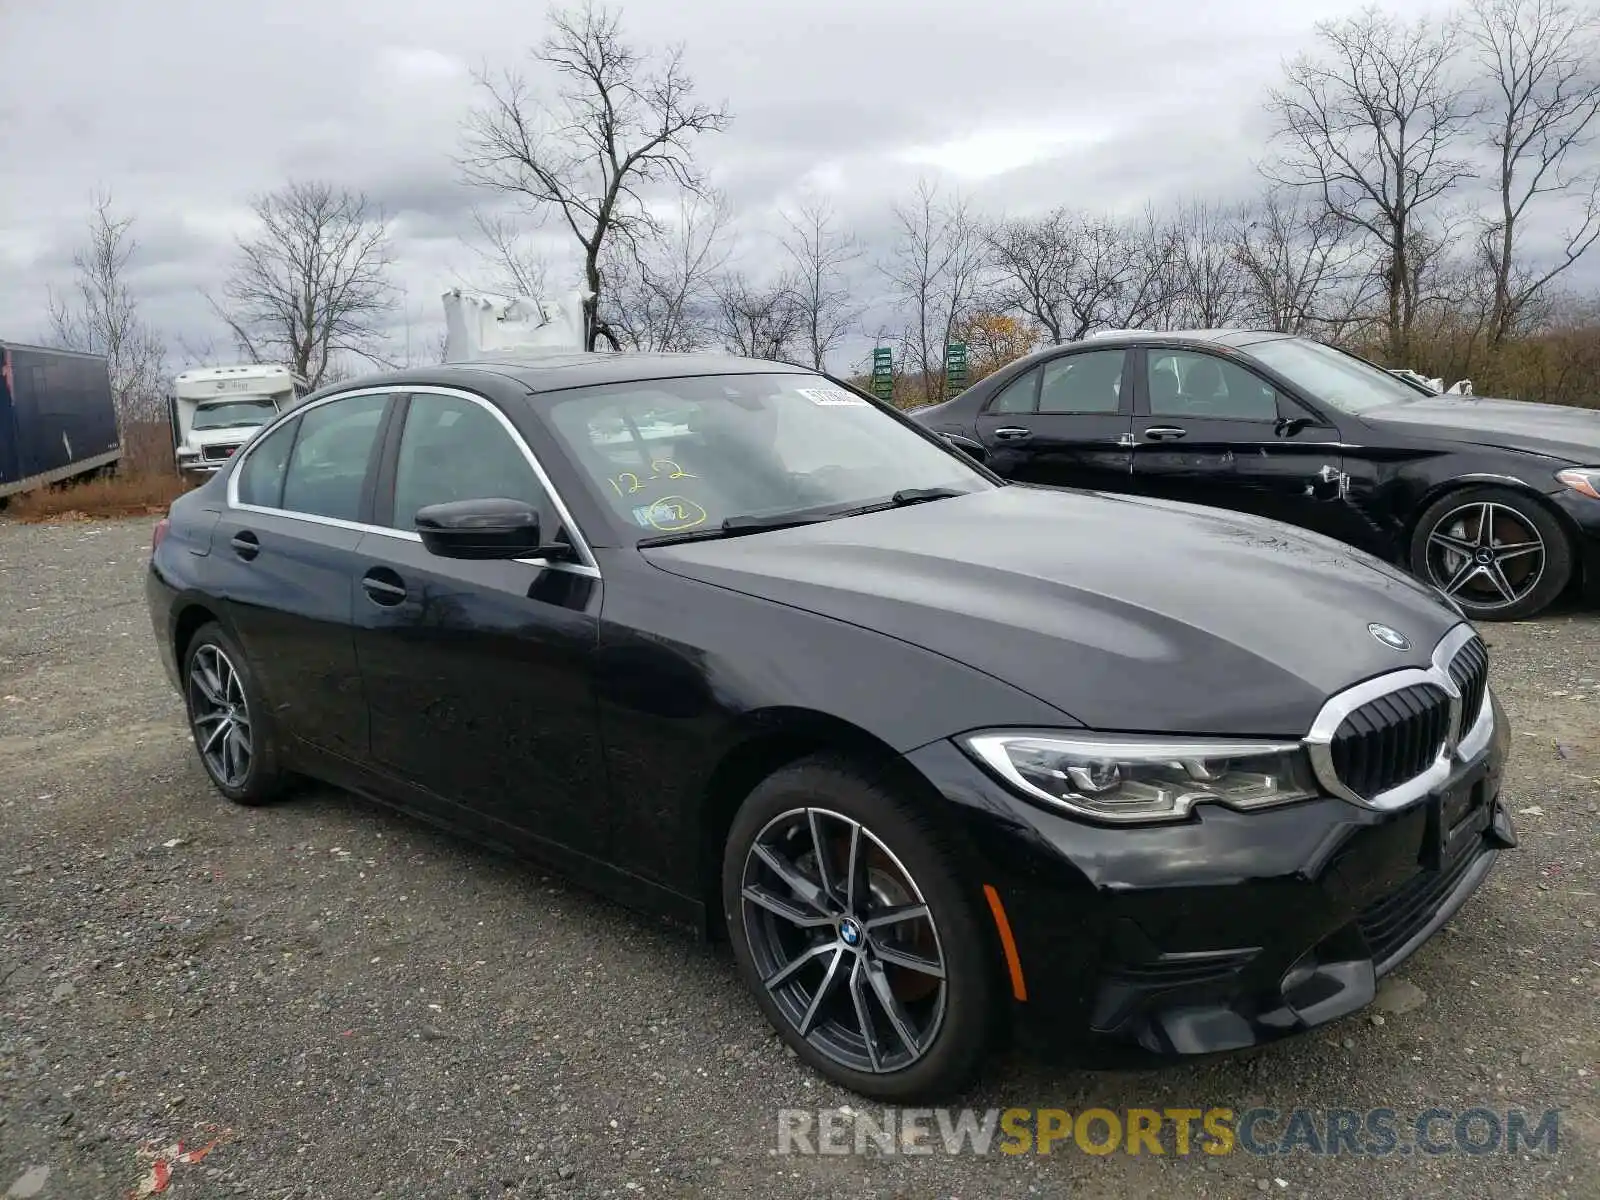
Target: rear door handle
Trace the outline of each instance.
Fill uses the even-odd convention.
[[[1144,437],[1148,440],[1158,441],[1175,440],[1180,439],[1186,436],[1186,430],[1180,427],[1172,426],[1151,426],[1144,431]]]
[[[230,544],[236,555],[240,558],[247,561],[252,560],[257,556],[260,550],[259,540],[255,534],[247,530],[238,532],[231,537]]]
[[[1022,440],[1031,436],[1031,430],[1024,427],[998,427],[992,433],[997,440],[1007,441]]]
[[[389,568],[374,568],[365,574],[361,581],[362,588],[373,602],[382,606],[391,607],[403,603],[407,597],[407,590],[400,576]]]

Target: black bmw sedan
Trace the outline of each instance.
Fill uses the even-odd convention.
[[[1256,1045],[1348,1015],[1471,896],[1514,835],[1500,796],[1508,724],[1487,683],[1488,655],[1471,625],[1430,587],[1342,545],[1276,523],[1184,504],[1010,485],[909,420],[830,379],[781,364],[695,356],[578,355],[416,370],[328,388],[266,426],[211,482],[178,500],[156,528],[147,588],[156,641],[187,710],[201,763],[225,798],[261,805],[304,776],[345,787],[554,867],[618,900],[725,937],[761,1011],[800,1056],[830,1078],[870,1096],[905,1100],[959,1089],[1003,1034],[1052,1035],[1088,1054],[1183,1057]]]
[[[1015,480],[1175,499],[1262,515],[1327,534],[1399,565],[1449,594],[1473,619],[1513,619],[1538,613],[1573,585],[1600,599],[1600,411],[1438,394],[1312,339],[1264,332],[1116,333],[1040,351],[998,372],[946,403],[917,410],[916,420],[965,444],[999,474]]]

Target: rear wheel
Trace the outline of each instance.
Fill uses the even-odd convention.
[[[807,1063],[834,1081],[865,1095],[892,1100],[930,1098],[958,1091],[972,1080],[990,1044],[998,1002],[991,959],[975,905],[954,868],[954,856],[925,814],[845,761],[815,757],[776,772],[750,794],[734,820],[724,856],[723,902],[738,967],[769,1021]]]
[[[242,651],[218,624],[212,622],[197,630],[185,652],[183,677],[185,698],[190,727],[201,762],[216,788],[232,801],[244,805],[260,805],[275,799],[285,790],[289,775],[281,768],[276,736]]]
[[[1411,556],[1412,571],[1453,598],[1472,619],[1502,620],[1526,617],[1542,611],[1564,591],[1572,574],[1572,551],[1565,533],[1554,515],[1536,500],[1506,488],[1486,487],[1461,490],[1441,498],[1423,514],[1412,537]]]

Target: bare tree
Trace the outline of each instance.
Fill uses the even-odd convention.
[[[888,260],[880,267],[906,311],[904,353],[910,371],[921,375],[925,401],[943,400],[947,386],[945,349],[959,320],[971,308],[985,264],[983,241],[972,212],[964,199],[940,200],[936,186],[922,180],[911,204],[894,206],[897,235]]]
[[[795,301],[800,310],[811,365],[818,371],[825,369],[827,355],[856,324],[863,308],[854,300],[844,272],[863,255],[857,238],[839,229],[831,206],[825,198],[806,198],[784,219],[789,229],[782,241],[790,261]]]
[[[132,235],[133,218],[116,216],[110,193],[100,193],[93,199],[88,244],[73,254],[75,277],[69,296],[48,295],[49,340],[59,347],[105,356],[121,422],[160,419],[164,414],[166,348],[161,338],[141,317],[138,302],[126,282],[127,268],[139,245]]]
[[[1310,203],[1300,190],[1273,187],[1239,216],[1233,235],[1233,252],[1243,275],[1246,289],[1246,319],[1279,332],[1301,334],[1323,331],[1338,336],[1370,298],[1371,275],[1360,274],[1352,281],[1349,268],[1355,251],[1347,228],[1320,205]]]
[[[238,241],[238,261],[224,283],[221,302],[208,296],[212,307],[230,329],[242,352],[257,362],[283,362],[315,388],[328,381],[341,355],[386,364],[384,323],[396,305],[397,293],[387,279],[391,258],[386,217],[365,195],[315,181],[292,182],[280,191],[257,198],[252,205],[260,230]]]
[[[608,298],[601,317],[625,348],[650,351],[690,351],[702,347],[711,335],[712,317],[715,308],[714,279],[726,263],[730,252],[726,235],[730,212],[722,195],[712,192],[703,197],[684,193],[676,219],[637,239],[612,244],[601,267]]]
[[[803,321],[790,280],[782,278],[767,284],[753,283],[743,272],[732,272],[718,279],[714,290],[716,305],[714,324],[725,348],[733,353],[754,358],[787,361],[792,359],[801,342]]]
[[[1228,326],[1243,316],[1247,301],[1245,273],[1232,241],[1233,226],[1229,217],[1204,200],[1193,200],[1176,211],[1170,224],[1172,302],[1169,323],[1175,327],[1214,329]]]
[[[1574,155],[1592,141],[1591,127],[1600,113],[1600,11],[1576,8],[1562,0],[1474,0],[1467,29],[1481,67],[1489,79],[1489,143],[1495,153],[1499,211],[1483,228],[1482,249],[1493,278],[1493,300],[1488,339],[1497,346],[1512,332],[1526,305],[1600,238],[1600,171],[1570,169]],[[1567,233],[1553,263],[1534,268],[1517,260],[1518,240],[1525,214],[1540,197],[1576,193],[1583,195],[1581,217]]]
[[[999,278],[995,296],[1002,306],[1018,310],[1037,322],[1052,344],[1077,340],[1098,327],[1131,327],[1170,323],[1175,293],[1176,242],[1173,232],[1149,208],[1137,219],[1122,221],[1058,209],[1044,217],[1006,221],[988,230],[989,259]]]
[[[614,237],[633,244],[658,228],[642,192],[657,184],[699,195],[705,186],[690,153],[696,134],[724,130],[730,118],[726,110],[696,102],[679,46],[667,50],[654,70],[649,57],[624,40],[618,15],[587,4],[578,10],[556,10],[550,16],[551,32],[533,56],[560,80],[551,99],[539,98],[521,75],[509,70],[496,79],[480,72],[476,80],[486,99],[468,118],[462,169],[467,182],[516,197],[536,219],[556,212],[582,248],[584,285],[585,347],[590,350],[606,331],[600,319],[604,282],[601,271],[608,242]]]
[[[1002,307],[1020,311],[1041,327],[1051,344],[1059,344],[1081,336],[1075,284],[1081,279],[1083,220],[1063,207],[1043,217],[1003,220],[984,231],[990,262],[999,277],[995,296]]]
[[[1316,26],[1323,54],[1301,56],[1288,65],[1284,85],[1272,92],[1269,106],[1278,120],[1277,136],[1289,149],[1270,174],[1279,182],[1314,189],[1333,218],[1367,235],[1379,249],[1378,272],[1385,285],[1387,349],[1397,362],[1404,359],[1416,313],[1407,282],[1414,276],[1409,257],[1430,216],[1430,206],[1472,174],[1472,165],[1458,154],[1461,135],[1477,112],[1454,72],[1460,33],[1453,24],[1437,26],[1425,20],[1406,26],[1370,7],[1355,18]]]
[[[482,242],[474,248],[491,271],[492,289],[535,300],[545,296],[549,267],[543,256],[526,242],[524,231],[503,215],[491,215],[474,209],[473,222]]]

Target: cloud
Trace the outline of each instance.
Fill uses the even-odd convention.
[[[152,317],[171,337],[221,337],[202,295],[225,277],[235,238],[250,227],[250,199],[293,178],[325,178],[367,193],[392,219],[397,281],[407,293],[412,326],[438,320],[437,292],[483,270],[468,244],[473,208],[501,202],[461,186],[454,160],[479,68],[534,70],[527,53],[544,34],[542,9],[523,0],[389,0],[277,0],[264,8],[193,0],[76,0],[71,4],[11,3],[0,48],[0,128],[5,128],[7,176],[0,200],[0,336],[34,336],[43,325],[46,289],[65,287],[93,191],[110,187],[120,211],[138,216],[135,279]],[[742,218],[742,253],[771,260],[776,212],[805,192],[824,193],[875,253],[881,252],[890,207],[926,175],[967,193],[985,212],[1033,212],[1064,204],[1117,211],[1192,195],[1223,199],[1253,191],[1266,128],[1261,99],[1286,58],[1308,45],[1313,21],[1354,11],[1355,0],[1286,5],[1264,0],[1159,0],[1011,1],[986,8],[949,0],[791,0],[628,0],[622,17],[629,36],[647,47],[680,44],[704,99],[728,103],[736,119],[728,133],[703,139],[699,157]],[[882,291],[867,256],[859,272],[865,299]],[[1387,6],[1407,16],[1435,8],[1433,0],[1400,0]],[[552,255],[573,261],[559,225],[549,226]]]

